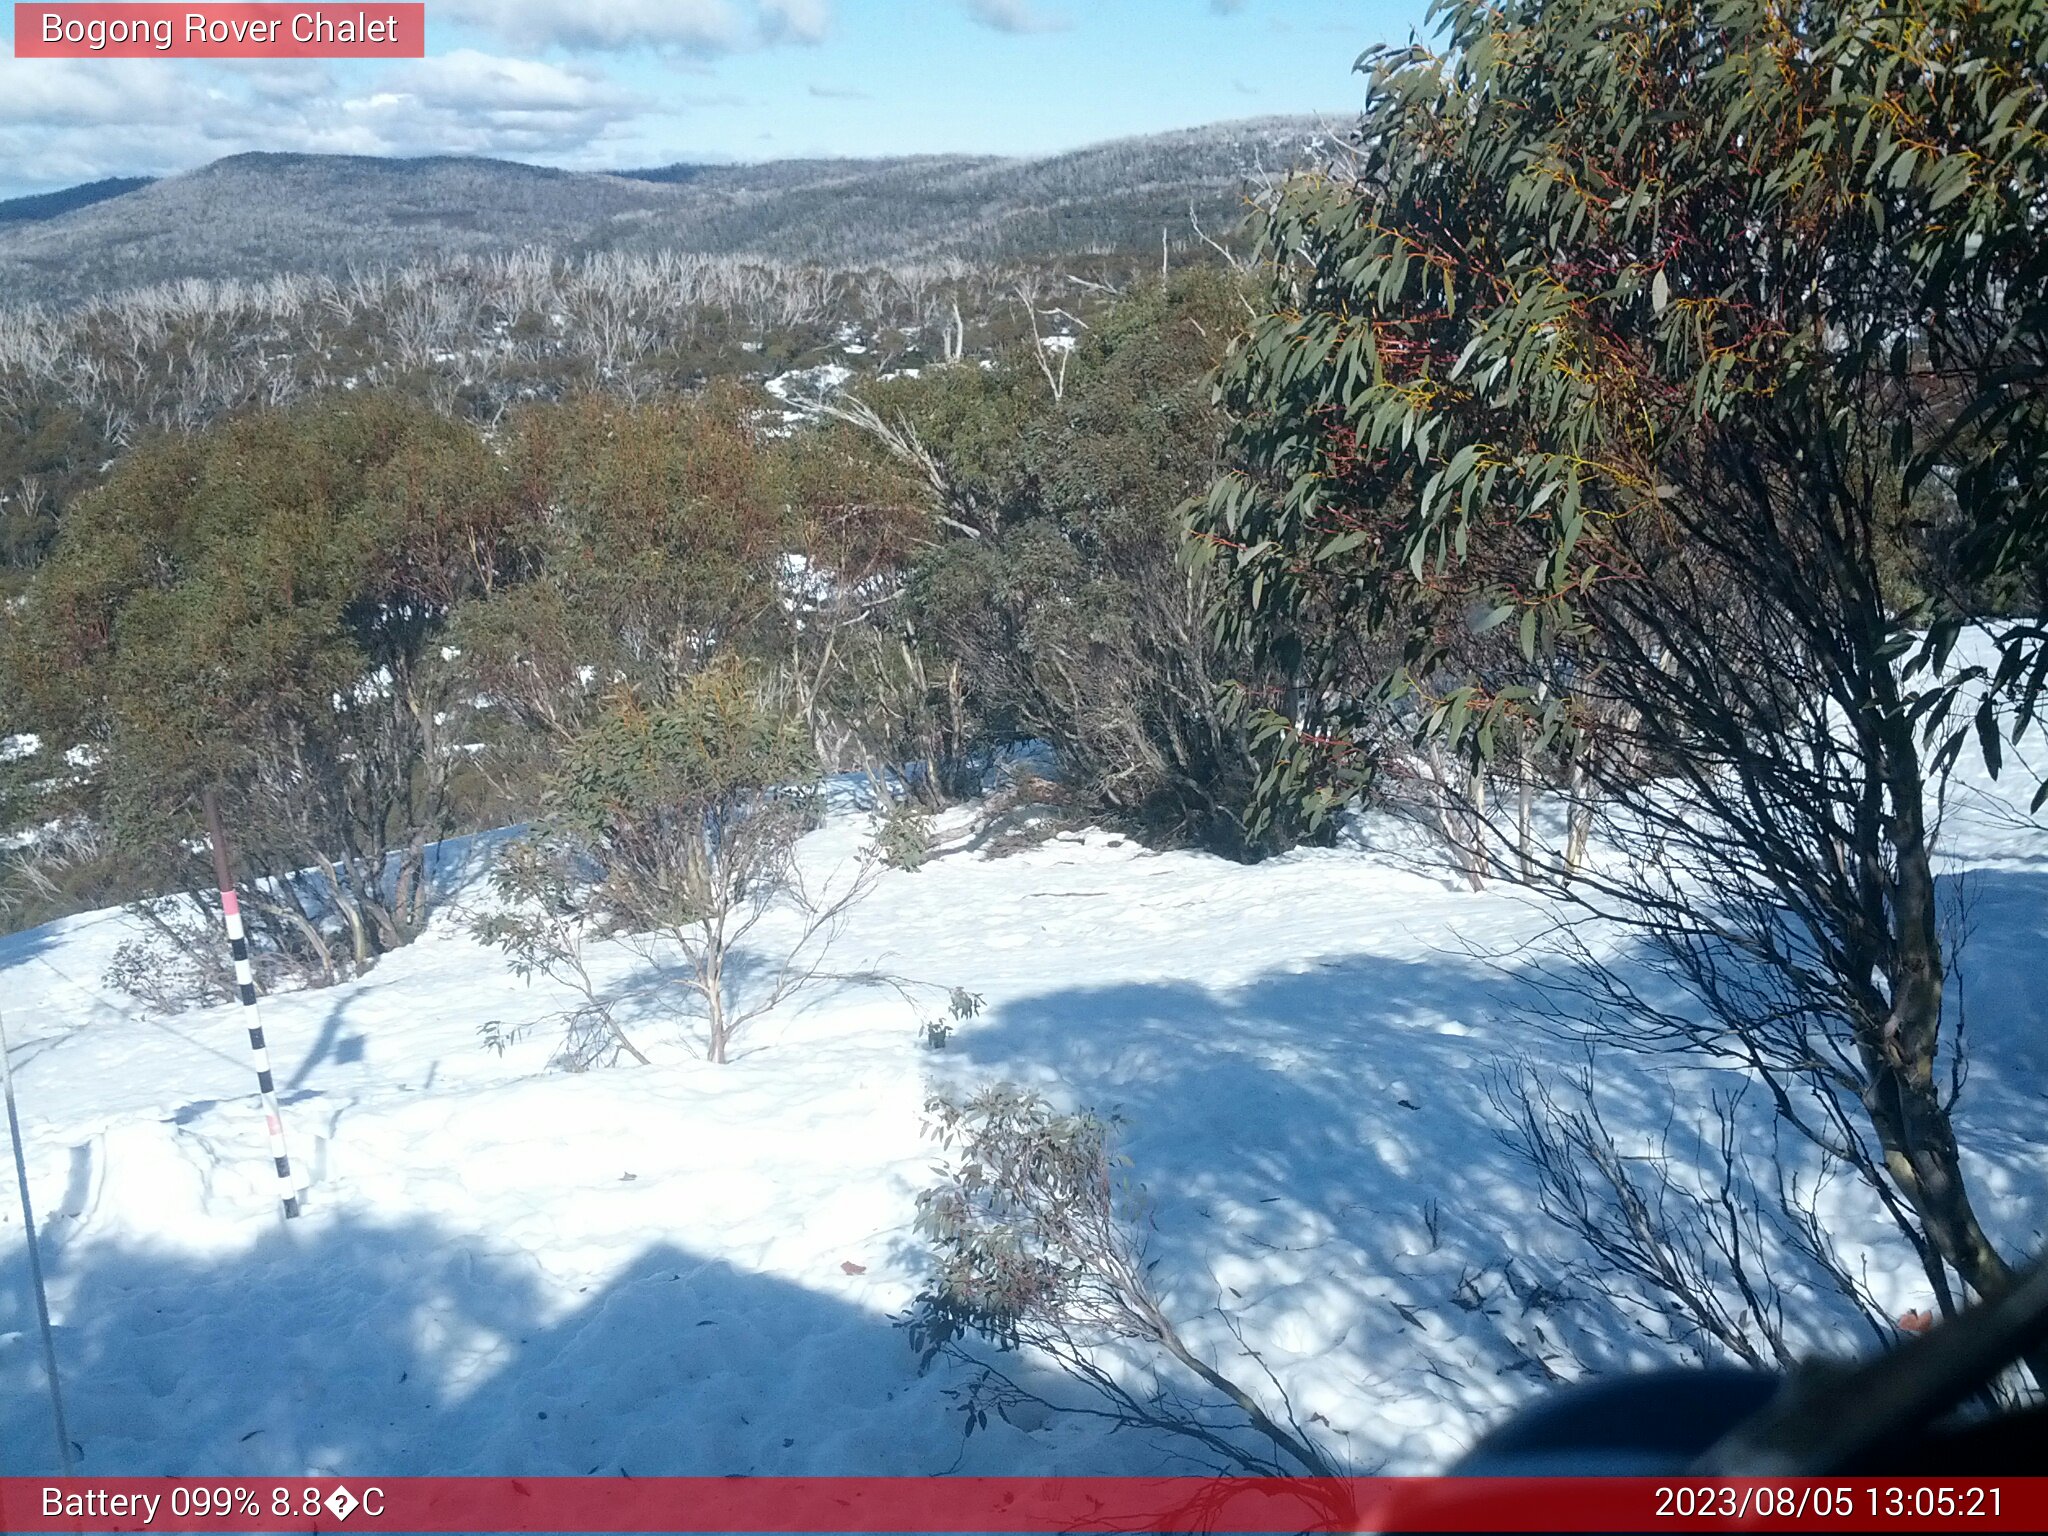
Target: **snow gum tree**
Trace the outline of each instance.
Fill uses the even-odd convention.
[[[530,563],[527,580],[464,613],[463,640],[478,681],[545,736],[557,738],[580,727],[579,708],[588,711],[618,684],[661,694],[701,667],[715,650],[743,643],[754,625],[779,612],[772,577],[789,521],[773,471],[773,449],[748,427],[736,392],[717,389],[696,400],[629,407],[598,398],[532,408],[512,420],[504,451],[515,486],[518,537]]]
[[[1947,1298],[1944,1265],[1984,1296],[2007,1288],[2013,1270],[1978,1221],[1949,1114],[1958,1080],[1942,1011],[1947,967],[1932,858],[1929,746],[1959,695],[1926,663],[1963,620],[1950,556],[2012,571],[2039,559],[2048,331],[2048,35],[2037,0],[1809,6],[1774,0],[1457,0],[1437,6],[1447,45],[1368,54],[1370,104],[1348,170],[1294,181],[1275,199],[1264,231],[1265,311],[1224,372],[1232,464],[1195,520],[1220,576],[1222,631],[1303,668],[1297,700],[1245,697],[1266,746],[1265,799],[1322,813],[1345,798],[1375,722],[1402,721],[1482,766],[1527,739],[1558,756],[1623,853],[1601,878],[1549,860],[1560,889],[1638,927],[1650,951],[1705,1006],[1706,1026],[1651,1011],[1640,1033],[1747,1065],[1822,1149],[1866,1168]],[[2013,626],[1997,681],[2030,712],[2043,676],[2038,623]],[[1367,635],[1392,639],[1385,668],[1353,666]],[[2001,720],[1993,706],[1977,723],[1995,769]],[[1640,1016],[1608,989],[1601,1018]],[[1900,599],[1902,568],[1925,602]]]
[[[515,534],[524,562],[520,579],[465,607],[455,628],[464,666],[514,729],[492,765],[523,811],[562,745],[582,732],[622,687],[645,699],[663,698],[721,654],[771,658],[798,653],[806,683],[831,672],[841,608],[857,608],[863,575],[887,554],[887,502],[837,455],[759,430],[760,399],[724,384],[693,398],[628,407],[599,398],[531,408],[512,419],[504,447],[516,499]],[[835,606],[834,612],[796,610],[788,588],[791,557],[799,553]]]
[[[254,918],[317,979],[357,972],[418,935],[427,913],[427,849],[447,827],[457,755],[447,739],[463,694],[441,643],[452,611],[505,579],[505,496],[496,461],[474,433],[398,399],[364,396],[247,415],[200,434],[162,437],[129,453],[103,486],[77,500],[6,633],[5,676],[11,710],[50,744],[82,750],[91,807],[144,868],[147,892],[203,891],[210,884],[195,854],[197,790],[218,784],[244,861],[259,882],[248,894]]]

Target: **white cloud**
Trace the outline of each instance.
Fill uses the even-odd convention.
[[[4,66],[6,90],[0,93],[0,125],[46,125],[54,129],[178,121],[192,110],[193,100],[181,81],[158,61],[114,59],[110,60],[37,59],[8,61]]]
[[[640,97],[592,69],[460,50],[394,66],[372,77],[356,73],[344,87],[324,65],[278,62],[168,66],[151,60],[126,69],[126,61],[17,61],[7,67],[8,92],[0,96],[0,162],[29,171],[38,185],[57,185],[143,171],[172,172],[248,150],[375,155],[459,154],[596,160],[649,105]]]
[[[194,70],[160,61],[95,60],[10,60],[0,65],[6,87],[0,91],[0,161],[27,185],[53,187],[105,177],[176,168],[229,151],[209,144],[202,125],[214,118],[220,93]]]
[[[582,109],[623,106],[635,98],[593,69],[559,66],[539,60],[498,56],[465,49],[415,62],[390,74],[389,81],[403,82],[405,94],[443,109],[524,110]]]
[[[331,96],[338,89],[333,70],[324,62],[309,60],[224,60],[215,62],[215,66],[233,77],[255,98],[266,103],[282,106]]]
[[[642,99],[593,71],[561,67],[541,61],[460,50],[390,72],[371,91],[340,101],[341,122],[363,146],[355,152],[374,154],[554,155],[580,150],[611,133],[641,110]]]
[[[1064,30],[1068,25],[1067,21],[1044,10],[1033,0],[966,0],[967,13],[979,23],[996,31],[1013,34],[1043,33]]]
[[[770,39],[805,44],[815,44],[823,41],[830,31],[833,18],[831,0],[758,0],[761,29]]]
[[[435,13],[487,31],[514,46],[529,49],[556,47],[571,51],[621,51],[642,47],[700,56],[721,54],[781,43],[817,43],[831,24],[831,0],[436,0]]]

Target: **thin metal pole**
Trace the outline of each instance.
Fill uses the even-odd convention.
[[[64,1414],[54,1339],[33,1212],[23,1142],[14,1090],[4,1016],[0,1016],[0,1088],[4,1094],[24,1223],[31,1278],[38,1312],[53,1422],[64,1477],[74,1476],[73,1452]]]
[[[239,997],[247,1018],[251,1050],[255,1058],[259,1094],[265,1116],[284,1219],[289,1222],[300,1215],[300,1198],[293,1176],[264,1031],[261,1024],[247,940],[233,878],[226,836],[215,793],[209,788],[203,791],[202,800]]]

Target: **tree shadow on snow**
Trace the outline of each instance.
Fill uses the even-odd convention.
[[[1562,999],[1572,973],[1524,971],[1514,958],[1448,953],[1420,960],[1362,954],[1274,969],[1234,987],[1171,981],[1057,989],[1007,1004],[960,1032],[936,1075],[961,1086],[1006,1077],[1124,1122],[1120,1142],[1148,1196],[1155,1275],[1176,1315],[1219,1319],[1207,1332],[1219,1357],[1237,1350],[1219,1314],[1233,1312],[1272,1363],[1327,1385],[1338,1401],[1407,1399],[1408,1409],[1380,1427],[1376,1450],[1414,1470],[1422,1443],[1461,1440],[1560,1373],[1651,1363],[1656,1354],[1600,1298],[1575,1295],[1566,1270],[1578,1252],[1539,1211],[1530,1168],[1500,1137],[1507,1123],[1488,1092],[1503,1071],[1525,1066],[1552,1083],[1584,1058],[1573,1043],[1527,1026],[1537,988]],[[1968,1020],[1972,1079],[1958,1118],[1980,1155],[1998,1162],[2032,1135],[2021,1101],[2040,1102],[2048,1072],[2048,993],[2039,956],[2048,950],[2048,872],[1976,869],[1964,881],[1971,928],[1948,996]],[[1738,1085],[1695,1060],[1606,1052],[1600,1074],[1601,1103],[1612,1124],[1652,1137],[1671,1127],[1673,1158],[1683,1155],[1715,1092]],[[1614,961],[1658,1007],[1684,1007],[1668,981],[1625,945]],[[1806,1164],[1811,1149],[1788,1139],[1781,1154]]]
[[[1973,1065],[2027,1085],[2037,1096],[2048,1090],[2048,957],[2048,869],[1979,868],[1960,878],[1945,875],[1940,882],[1945,907],[1954,912],[1958,895],[1967,935],[1958,960],[1952,960],[1947,997],[1953,1019],[1960,1002],[1972,1045]]]
[[[1475,960],[1400,960],[1364,955],[1269,972],[1240,987],[1213,989],[1182,981],[1066,989],[1012,1003],[962,1030],[941,1073],[965,1085],[998,1077],[1036,1085],[1123,1123],[1119,1142],[1144,1190],[1154,1277],[1172,1314],[1243,1381],[1263,1374],[1230,1331],[1240,1326],[1266,1363],[1289,1382],[1298,1417],[1352,1465],[1398,1471],[1435,1470],[1486,1426],[1583,1365],[1622,1356],[1599,1328],[1589,1337],[1546,1252],[1527,1170],[1498,1137],[1503,1120],[1488,1098],[1489,1078],[1521,1049],[1496,1020],[1504,977]]]
[[[1161,1238],[1172,1245],[1219,1230],[1248,1251],[1288,1252],[1319,1235],[1367,1239],[1392,1253],[1430,1250],[1427,1209],[1433,1201],[1442,1222],[1497,1233],[1503,1215],[1519,1221],[1527,1212],[1527,1174],[1496,1135],[1502,1123],[1487,1094],[1490,1077],[1527,1049],[1571,1059],[1556,1043],[1516,1037],[1500,1020],[1511,982],[1478,961],[1393,959],[1362,955],[1265,973],[1244,986],[1214,989],[1187,982],[1137,983],[1056,991],[1009,1004],[961,1032],[950,1054],[970,1081],[998,1077],[1064,1088],[1076,1101],[1125,1123],[1122,1144],[1154,1197]]]
[[[269,1234],[246,1252],[209,1258],[98,1247],[47,1253],[70,1426],[84,1475],[644,1475],[895,1475],[1159,1470],[1138,1444],[1109,1448],[1052,1427],[1030,1435],[997,1419],[964,1442],[957,1373],[940,1366],[921,1376],[904,1334],[879,1310],[653,1242],[600,1287],[562,1297],[532,1255],[422,1223],[383,1225],[316,1218]],[[56,1464],[25,1273],[14,1248],[0,1265],[0,1474],[49,1474]]]
[[[962,1030],[935,1075],[960,1087],[1005,1077],[1123,1122],[1119,1141],[1145,1191],[1154,1276],[1176,1318],[1194,1318],[1213,1356],[1257,1374],[1223,1319],[1226,1312],[1294,1390],[1304,1416],[1318,1400],[1366,1427],[1340,1445],[1354,1463],[1422,1471],[1538,1391],[1579,1373],[1678,1361],[1569,1276],[1580,1251],[1541,1214],[1530,1168],[1500,1137],[1507,1121],[1488,1093],[1503,1071],[1525,1066],[1552,1082],[1583,1059],[1574,1044],[1525,1027],[1537,976],[1455,955],[1414,961],[1364,954],[1269,971],[1238,987],[1172,981],[1066,988],[1015,1001]],[[1980,871],[1972,880],[1978,926],[1963,971],[1981,1088],[2023,1077],[2039,1095],[2048,1004],[2036,957],[2048,940],[2048,880]],[[1607,1055],[1600,1098],[1611,1123],[1653,1136],[1669,1125],[1677,1158],[1723,1082],[1692,1061]],[[1671,990],[1624,952],[1618,960],[1663,1007]]]

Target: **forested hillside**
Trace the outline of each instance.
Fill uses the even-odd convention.
[[[446,158],[403,161],[273,154],[239,155],[50,217],[0,222],[0,290],[13,302],[69,303],[109,291],[189,278],[259,280],[282,274],[327,275],[455,255],[502,256],[535,245],[577,256],[598,252],[743,255],[843,267],[960,257],[980,261],[1077,255],[1194,245],[1189,213],[1214,230],[1242,220],[1246,183],[1270,180],[1301,164],[1324,130],[1310,119],[1267,119],[1111,143],[1038,160],[954,156],[695,166],[613,175],[564,172],[500,161]]]

